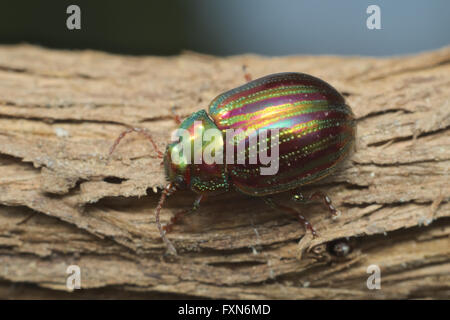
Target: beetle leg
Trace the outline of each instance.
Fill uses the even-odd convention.
[[[247,66],[244,64],[242,67],[242,69],[244,73],[244,77],[247,82],[248,82],[252,81],[252,77],[251,77],[250,73],[247,72]]]
[[[292,198],[292,200],[298,202],[306,204],[315,200],[322,200],[323,202],[330,212],[333,218],[336,218],[340,216],[341,212],[334,207],[330,198],[327,194],[321,191],[317,191],[313,193],[308,196],[307,197],[303,195],[303,193],[296,191]]]
[[[165,202],[167,197],[174,193],[176,189],[171,182],[162,190],[161,197],[155,210],[155,221],[161,237],[164,242],[166,245],[169,252],[170,253],[176,255],[177,253],[175,248],[168,238],[167,239],[166,234],[161,225],[160,220],[160,212],[164,203]]]
[[[113,145],[111,147],[109,153],[109,157],[113,153],[115,149],[122,139],[128,134],[134,132],[136,132],[142,135],[148,139],[154,148],[157,153],[159,158],[164,158],[164,154],[159,150],[151,135],[146,129],[140,128],[129,128],[121,133],[115,141]]]
[[[199,195],[194,202],[193,207],[189,209],[181,211],[177,213],[171,218],[170,223],[169,223],[163,227],[163,230],[167,233],[172,231],[174,225],[182,218],[186,215],[195,212],[200,206],[201,201],[205,199],[205,195]]]
[[[297,212],[297,211],[290,207],[275,203],[272,198],[267,198],[267,197],[263,199],[268,205],[275,209],[280,209],[286,212],[295,216],[296,216],[299,221],[304,227],[307,230],[311,231],[313,237],[317,237],[318,235],[315,229],[309,221],[302,215]]]
[[[181,120],[180,116],[177,114],[176,110],[176,106],[173,106],[171,109],[171,111],[173,115],[174,120],[176,124],[176,125],[180,125],[182,121]]]

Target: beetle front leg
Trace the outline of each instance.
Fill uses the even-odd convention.
[[[140,134],[146,138],[150,142],[157,153],[157,154],[159,158],[163,158],[164,154],[159,150],[150,133],[145,129],[141,128],[129,128],[121,133],[116,139],[110,149],[109,154],[109,158],[111,156],[118,145],[125,136],[133,132],[139,133]]]
[[[175,214],[167,225],[163,226],[163,230],[167,233],[171,232],[173,228],[174,225],[182,218],[186,215],[195,212],[200,206],[201,201],[205,199],[205,195],[199,195],[194,202],[193,207],[190,209],[181,211]]]
[[[313,236],[313,237],[317,237],[318,235],[315,229],[309,221],[302,215],[297,212],[297,211],[290,207],[275,203],[272,198],[264,198],[264,201],[270,206],[274,209],[278,210],[280,209],[286,212],[295,216],[296,216],[299,221],[304,227],[306,230],[310,230]]]
[[[321,191],[317,191],[313,193],[308,196],[303,195],[303,193],[299,191],[296,191],[293,196],[292,199],[293,201],[298,202],[305,204],[309,203],[315,200],[322,200],[326,207],[327,207],[331,214],[333,219],[335,219],[340,216],[341,212],[334,207],[330,198],[327,194]]]
[[[171,109],[172,115],[173,115],[173,119],[178,127],[182,122],[181,117],[179,115],[176,111],[177,107],[175,106],[174,105]]]

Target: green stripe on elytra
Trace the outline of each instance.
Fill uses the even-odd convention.
[[[244,101],[238,104],[235,104],[235,102],[231,102],[225,106],[224,111],[229,111],[234,110],[253,103],[262,101],[267,100],[267,99],[276,97],[276,98],[284,96],[288,96],[292,94],[305,93],[317,93],[316,91],[308,90],[309,91],[303,90],[302,92],[284,91],[277,94],[270,94],[270,95]],[[307,101],[315,101],[313,100],[304,100]],[[227,108],[229,107],[235,107],[233,108]]]
[[[305,127],[312,127],[302,131],[298,134],[293,132],[286,132],[280,131],[278,136],[290,135],[283,139],[279,139],[279,147],[283,142],[288,142],[297,138],[299,138],[305,135],[320,131],[320,130],[327,129],[333,127],[341,126],[341,122],[335,121],[338,119],[328,119],[324,120],[312,120],[308,122],[304,123]],[[269,145],[270,137],[265,139],[266,148],[262,148],[261,151],[265,151],[269,149]],[[247,145],[246,148],[237,155],[239,155],[243,153],[248,154],[250,149]],[[300,150],[302,150],[311,145],[307,145]],[[321,124],[318,126],[313,126],[316,124]],[[259,140],[258,147],[261,142]],[[241,140],[246,138],[244,136]],[[328,137],[324,139],[328,139]],[[322,141],[322,140],[317,143]]]
[[[331,146],[336,143],[334,141],[344,140],[344,141],[349,139],[351,135],[346,132],[343,132],[337,136],[327,137],[319,141],[306,146],[301,149],[294,152],[289,153],[280,157],[280,161],[282,160],[287,163],[309,155],[314,152],[318,151],[323,150]],[[237,174],[244,173],[248,174],[252,177],[252,174],[259,175],[260,168],[245,169],[240,167],[235,167],[233,173]],[[275,179],[277,179],[286,175],[291,175],[292,171],[288,171],[287,173],[283,174],[279,173]],[[298,154],[295,158],[291,159],[287,159],[287,157],[296,155],[294,154]],[[311,165],[300,168],[307,170]],[[318,161],[314,160],[314,164],[317,164]],[[300,170],[300,172],[304,172],[306,170]],[[312,150],[308,152],[308,149],[311,149],[312,146]],[[326,143],[332,141],[334,143]],[[328,155],[323,157],[330,157]],[[297,156],[301,154],[301,157]]]
[[[332,168],[334,165],[332,164],[337,162],[335,161],[340,158],[350,144],[347,142],[351,139],[351,134],[340,134],[348,139],[343,139],[344,141],[343,147],[338,151],[325,155],[318,159],[315,159],[304,166],[303,166],[292,171],[284,172],[277,174],[276,179],[281,180],[286,177],[295,176],[299,177],[304,173],[327,163],[330,163]],[[325,169],[311,175],[312,176],[320,175]],[[316,150],[314,151],[319,151],[327,148],[325,148]],[[308,178],[306,177],[302,177],[301,180]],[[331,146],[332,144],[328,145]]]
[[[280,176],[278,175],[271,180],[271,184],[273,184],[273,187],[268,187],[260,191],[251,191],[254,189],[246,187],[245,185],[240,187],[245,194],[245,190],[246,192],[251,194],[258,195],[263,195],[270,194],[276,192],[281,192],[295,188],[313,182],[330,174],[335,167],[339,163],[338,159],[345,157],[349,152],[352,145],[351,143],[346,143],[342,149],[340,150],[339,155],[334,162],[334,164],[327,168],[309,176],[302,177],[301,179],[296,179],[291,182],[286,183],[278,184]],[[319,161],[326,163],[326,161],[330,156],[325,156],[315,161],[315,165]],[[287,173],[291,176],[296,175],[291,172]]]
[[[221,107],[221,110],[227,111],[235,109],[240,106],[233,106],[237,103],[250,98],[262,95],[263,98],[251,100],[254,102],[267,99],[266,95],[270,95],[272,91],[273,92],[278,92],[280,94],[272,97],[277,97],[282,95],[286,95],[286,92],[296,92],[297,94],[302,93],[315,93],[320,91],[316,87],[312,86],[299,85],[295,86],[287,86],[272,88],[264,90],[258,91],[254,93],[243,96],[231,101],[227,104]],[[219,104],[220,104],[231,96],[239,93],[243,91],[248,90],[248,88],[242,91],[230,92],[230,95],[224,95],[215,101],[211,103],[210,109],[217,108]],[[244,104],[250,103],[249,101]],[[289,89],[291,91],[285,91]]]
[[[265,109],[257,111],[253,113],[249,113],[235,116],[225,119],[222,119],[218,122],[222,125],[232,125],[238,122],[249,120],[253,117],[257,116],[261,114],[268,113],[268,108],[271,111],[275,111],[281,109],[279,112],[281,114],[276,118],[270,119],[270,122],[277,120],[281,118],[285,118],[302,114],[306,114],[312,112],[321,111],[325,111],[329,109],[329,105],[328,105],[326,100],[305,100],[303,101],[298,101],[294,103],[288,103],[280,105],[268,107]],[[301,105],[312,105],[308,108],[302,108],[299,110],[286,114],[282,114],[282,109],[294,108]]]
[[[287,138],[284,141],[293,140],[296,134],[298,139],[305,135],[311,133],[334,126],[339,126],[347,121],[343,119],[325,119],[323,120],[313,120],[293,126],[292,128],[279,128],[282,129],[289,129],[287,130],[282,130],[279,134],[280,136],[287,135],[292,136]],[[235,144],[239,144],[243,140],[258,130],[267,125],[267,123],[262,123],[262,125],[249,127],[246,131],[239,134],[235,136]],[[300,129],[311,127],[305,131]],[[284,118],[288,119],[288,115],[285,115]],[[295,133],[300,130],[302,130],[298,133]]]
[[[212,101],[211,106],[217,107],[217,103],[218,105],[231,96],[247,91],[251,91],[253,89],[272,83],[281,83],[285,81],[292,80],[297,80],[297,76],[290,77],[283,77],[271,79],[267,79],[264,81],[253,81],[228,91],[222,94],[217,97]],[[316,88],[316,86],[312,85],[282,85],[278,88],[293,87]],[[272,90],[277,88],[270,88],[265,90],[260,90],[255,93],[256,94],[259,92],[263,92],[267,90]]]

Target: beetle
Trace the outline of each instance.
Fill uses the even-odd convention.
[[[338,212],[327,195],[319,191],[307,196],[303,195],[299,188],[320,180],[332,173],[348,158],[354,145],[356,130],[355,116],[342,95],[328,83],[316,77],[302,73],[289,72],[268,75],[218,95],[209,105],[209,112],[202,110],[194,113],[183,121],[179,121],[179,128],[188,132],[187,141],[194,152],[194,138],[200,130],[212,129],[221,131],[220,137],[212,141],[216,150],[238,152],[237,147],[243,145],[244,163],[214,163],[196,162],[193,154],[182,155],[178,161],[174,161],[173,154],[184,139],[173,141],[167,145],[165,153],[160,152],[148,131],[138,128],[131,128],[123,132],[116,140],[109,151],[111,155],[122,138],[129,133],[136,132],[144,135],[151,143],[163,160],[164,168],[168,183],[163,190],[155,212],[158,230],[170,253],[176,254],[175,248],[166,236],[176,222],[186,214],[196,211],[207,196],[227,192],[233,189],[250,196],[263,198],[269,206],[295,215],[308,231],[317,237],[317,233],[307,219],[291,207],[275,203],[271,196],[286,191],[294,191],[292,200],[303,203],[318,199],[323,201],[333,216],[338,216]],[[276,129],[276,133],[265,139],[270,142],[277,140],[277,145],[270,144],[266,151],[273,151],[275,145],[279,152],[277,173],[270,175],[261,175],[261,161],[250,163],[250,142],[252,134],[269,130]],[[159,215],[165,199],[179,189],[189,189],[198,194],[191,209],[177,213],[165,227],[161,226]],[[227,139],[226,134],[230,130],[241,130],[240,139]],[[204,150],[209,144],[203,143],[199,147]],[[259,140],[257,149],[262,149]]]

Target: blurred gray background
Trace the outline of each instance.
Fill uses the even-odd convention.
[[[0,2],[0,43],[13,43],[28,42],[56,48],[82,49],[89,48],[128,54],[156,54],[161,55],[176,54],[184,50],[188,50],[217,55],[227,55],[245,53],[255,53],[267,55],[328,54],[383,56],[414,53],[437,48],[450,44],[450,0],[403,0],[389,1],[341,0],[212,0],[92,1],[68,1],[64,0],[28,1],[18,0],[13,2],[4,1]],[[70,31],[66,27],[66,7],[76,3],[81,9],[81,30]],[[365,26],[368,15],[365,11],[369,5],[378,5],[381,10],[381,30],[370,30]]]

